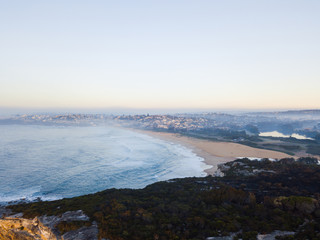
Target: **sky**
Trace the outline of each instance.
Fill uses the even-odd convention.
[[[33,1],[0,0],[0,108],[5,109],[132,109],[287,109],[320,108],[320,0],[269,0],[253,1],[183,0],[109,1],[105,0]]]

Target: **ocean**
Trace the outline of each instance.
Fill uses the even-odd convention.
[[[0,203],[4,204],[13,201],[25,200],[31,201],[39,198],[43,200],[53,200],[93,193],[112,188],[142,188],[154,182],[177,178],[196,176],[205,176],[204,170],[209,167],[203,162],[203,159],[184,146],[125,129],[107,126],[89,127],[65,126],[19,125],[0,125]]]

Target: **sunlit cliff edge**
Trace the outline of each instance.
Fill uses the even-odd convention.
[[[93,239],[91,240],[97,239],[98,229],[96,223],[92,223],[88,222],[89,218],[84,214],[82,210],[76,211],[70,211],[66,212],[60,216],[45,216],[47,215],[31,218],[32,219],[23,218],[18,216],[6,217],[0,220],[0,239],[25,240],[70,240],[75,239],[80,240]],[[78,227],[64,233],[63,224],[73,221],[78,223]]]

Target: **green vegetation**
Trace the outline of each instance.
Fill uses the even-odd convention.
[[[320,145],[312,144],[314,145],[308,145],[307,147],[307,151],[305,152],[316,155],[320,155]]]
[[[39,202],[10,206],[16,212],[23,212],[25,217],[30,218],[41,215],[59,215],[67,211],[82,209],[90,218],[98,223],[100,239],[104,238],[113,240],[130,239],[203,239],[212,236],[226,236],[232,233],[237,233],[234,239],[256,239],[257,233],[269,233],[275,230],[296,231],[295,239],[319,239],[320,213],[319,205],[320,195],[320,167],[314,164],[314,158],[305,158],[295,161],[289,158],[276,162],[272,162],[266,159],[262,161],[251,161],[247,159],[237,160],[226,164],[225,177],[220,178],[216,177],[192,178],[176,179],[152,184],[143,189],[110,189],[90,195],[50,202]],[[61,233],[90,224],[87,222],[61,222],[58,227]],[[244,170],[256,174],[247,176]]]
[[[56,226],[62,236],[65,232],[76,230],[82,227],[87,226],[85,227],[91,226],[91,222],[87,221],[72,221],[68,222],[66,221],[62,221]]]

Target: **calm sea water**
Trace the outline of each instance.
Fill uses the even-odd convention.
[[[274,131],[270,132],[263,132],[259,134],[259,136],[274,137],[290,138],[291,137],[298,139],[306,139],[313,140],[312,138],[308,138],[308,137],[298,134],[294,133],[290,135],[286,135],[277,131]]]
[[[172,178],[194,176],[206,176],[203,170],[209,167],[202,162],[203,159],[195,155],[191,150],[179,145],[127,130],[110,127],[67,127],[20,125],[0,125],[0,203],[22,199],[33,200],[39,197],[45,200],[50,200],[92,193],[109,188],[141,188],[156,181],[167,180]]]

